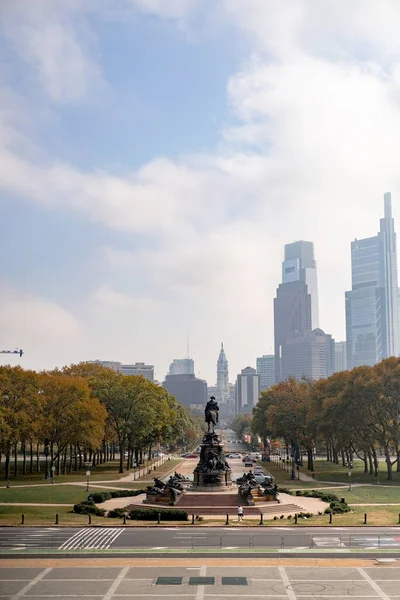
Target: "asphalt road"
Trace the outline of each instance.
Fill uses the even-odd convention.
[[[83,549],[143,549],[150,550],[181,549],[266,549],[301,549],[305,548],[336,549],[351,549],[380,548],[395,549],[400,548],[400,528],[353,528],[302,528],[297,530],[293,528],[256,529],[252,528],[233,528],[225,527],[192,529],[173,527],[126,528],[122,527],[48,528],[11,528],[0,528],[0,549],[24,550],[28,549],[56,549],[60,550]]]

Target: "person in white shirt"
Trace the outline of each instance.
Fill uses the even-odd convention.
[[[242,521],[243,517],[243,510],[242,506],[238,506],[237,512],[238,514],[238,521]]]

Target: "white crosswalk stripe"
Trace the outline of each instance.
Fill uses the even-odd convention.
[[[79,548],[90,549],[107,549],[117,537],[125,531],[125,528],[97,528],[93,529],[84,528],[75,533],[75,534],[60,546],[59,549],[75,549]]]

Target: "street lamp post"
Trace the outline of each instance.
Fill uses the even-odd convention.
[[[54,484],[55,483],[54,476],[56,468],[54,465],[51,467],[52,477],[52,484]]]
[[[349,486],[348,491],[351,492],[352,490],[352,483],[351,479],[353,464],[351,461],[349,464],[349,470],[348,474],[349,478]]]

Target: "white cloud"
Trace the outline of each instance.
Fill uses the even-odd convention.
[[[155,15],[159,17],[171,19],[181,19],[187,16],[192,9],[197,5],[198,0],[128,0],[134,7],[138,8],[144,12]]]
[[[78,319],[63,307],[48,299],[22,293],[13,289],[1,287],[0,314],[0,324],[2,349],[22,348],[25,354],[22,359],[9,355],[0,355],[1,364],[19,364],[31,368],[51,368],[71,361],[71,355],[79,356],[81,349],[83,337],[83,331],[82,326]]]
[[[64,102],[80,100],[93,92],[93,86],[101,85],[102,77],[96,60],[92,55],[91,34],[85,23],[85,15],[93,5],[91,0],[85,4],[77,0],[70,0],[66,3],[60,0],[14,0],[3,4],[0,8],[1,27],[5,35],[13,44],[17,52],[31,67],[33,72],[38,78],[47,94],[52,100]]]
[[[24,149],[15,149],[12,124],[9,144],[0,157],[0,187],[51,208],[73,211],[112,229],[140,235],[144,245],[132,252],[108,247],[100,257],[109,268],[85,307],[90,343],[84,346],[87,352],[125,361],[143,359],[161,365],[161,379],[171,358],[185,353],[186,331],[189,327],[193,354],[204,375],[213,380],[219,343],[224,340],[233,374],[255,360],[256,355],[271,351],[273,340],[272,299],[279,281],[283,244],[297,239],[314,240],[319,272],[321,326],[339,339],[344,338],[344,292],[350,285],[350,240],[376,234],[382,212],[382,196],[385,191],[393,192],[395,218],[400,225],[400,184],[398,166],[400,131],[400,109],[398,89],[400,66],[397,37],[400,15],[396,3],[387,1],[376,8],[375,2],[325,2],[288,0],[284,5],[268,0],[221,0],[217,6],[252,43],[253,52],[227,84],[227,96],[232,118],[222,133],[221,144],[214,153],[185,156],[175,160],[158,157],[122,177],[109,172],[85,171],[49,157],[32,158]],[[130,3],[149,13],[180,20],[188,14],[195,2],[142,2]]]

